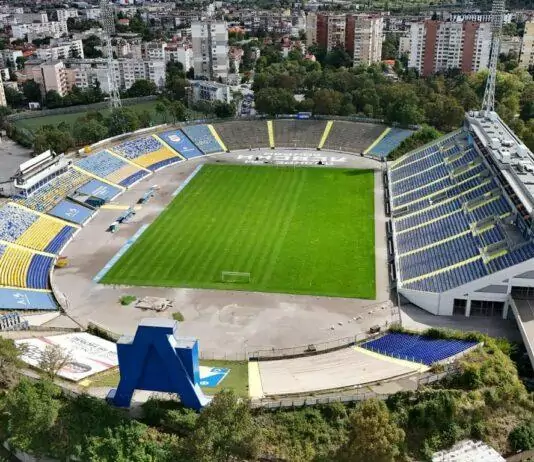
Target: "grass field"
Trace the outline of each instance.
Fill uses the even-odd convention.
[[[103,278],[102,283],[145,286],[190,287],[349,297],[375,299],[374,202],[374,172],[344,169],[205,165],[199,173],[119,260]],[[223,271],[250,272],[250,282],[224,283],[221,277]]]
[[[74,124],[78,118],[85,115],[87,111],[81,111],[79,112],[60,114],[17,120],[14,125],[33,131],[37,130],[41,125],[56,125],[60,123],[65,122],[70,125]],[[157,124],[164,123],[162,116],[155,111],[155,107],[158,101],[147,101],[141,103],[125,106],[135,111],[140,112],[146,110],[150,112],[152,123]],[[97,111],[105,115],[109,114],[109,109],[105,108]]]
[[[248,397],[248,361],[210,360],[200,360],[200,365],[209,367],[228,368],[230,369],[229,373],[217,387],[202,387],[203,391],[208,395],[213,395],[224,389],[231,389],[239,396],[246,398]],[[120,379],[120,375],[117,369],[105,372],[87,380],[89,387],[116,387]]]

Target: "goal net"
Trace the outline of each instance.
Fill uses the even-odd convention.
[[[239,272],[225,271],[221,271],[221,281],[224,283],[248,283],[251,281],[251,277],[250,272]]]

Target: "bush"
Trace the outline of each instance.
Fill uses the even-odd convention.
[[[126,306],[131,304],[132,303],[137,300],[137,298],[136,296],[128,295],[124,295],[126,296],[122,296],[119,300],[121,304],[121,305]]]
[[[525,423],[518,426],[512,430],[509,436],[509,442],[513,450],[516,451],[528,450],[534,448],[534,420],[529,422]]]
[[[391,161],[398,159],[405,154],[418,148],[440,137],[441,133],[433,127],[427,126],[423,126],[423,127],[401,142],[398,147],[388,154],[388,160]]]
[[[174,312],[173,314],[172,312],[172,317],[175,321],[182,322],[184,321],[184,317],[182,313],[180,312]]]

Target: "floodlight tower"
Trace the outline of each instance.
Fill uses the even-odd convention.
[[[106,52],[107,52],[107,72],[109,92],[110,97],[109,101],[111,109],[117,108],[121,107],[120,93],[117,84],[115,72],[113,64],[113,51],[111,42],[111,38],[115,31],[115,25],[113,5],[106,0],[100,0],[101,17],[101,21],[107,40]]]
[[[495,107],[495,95],[496,77],[497,65],[499,56],[503,22],[504,18],[505,0],[493,0],[492,5],[492,39],[488,78],[486,84],[482,107],[483,111],[494,111]]]

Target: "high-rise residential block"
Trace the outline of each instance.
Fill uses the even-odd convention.
[[[488,67],[491,47],[491,24],[470,21],[458,22],[449,22],[433,20],[427,20],[422,22],[412,23],[409,32],[409,67],[417,69],[421,74],[426,76],[434,73],[451,69],[458,69],[465,73],[477,72]]]
[[[223,21],[193,21],[191,25],[191,31],[193,55],[193,63],[195,78],[204,77],[212,80],[221,79],[226,82],[229,73],[228,40],[227,23]]]

